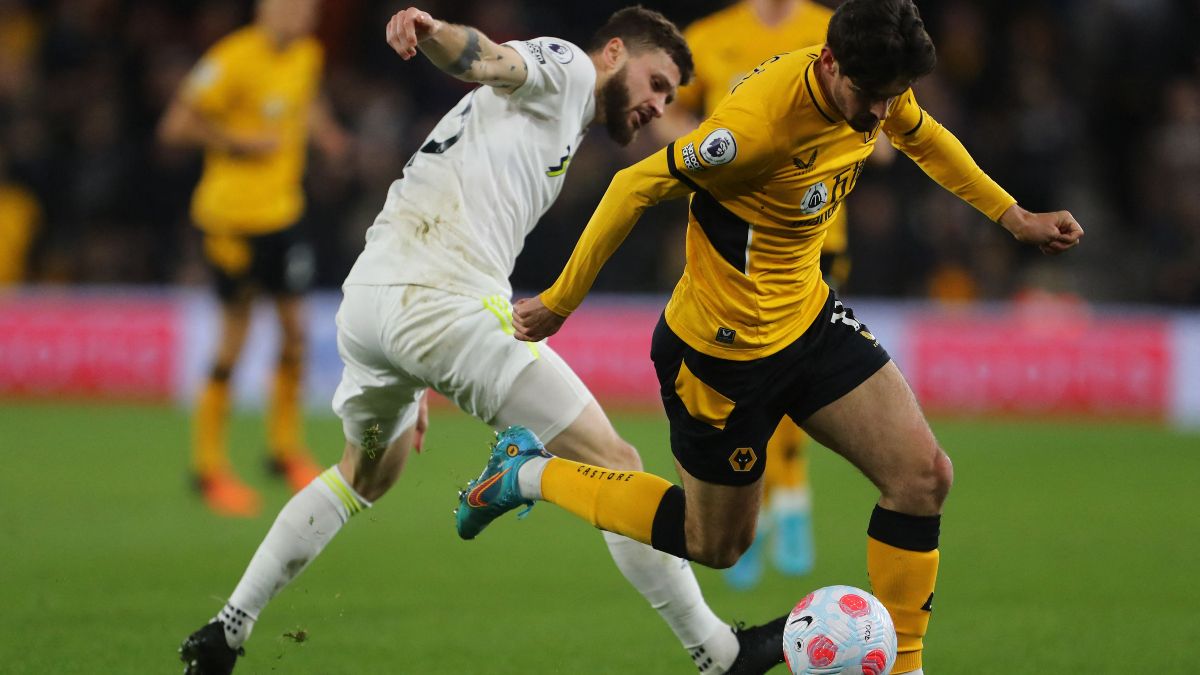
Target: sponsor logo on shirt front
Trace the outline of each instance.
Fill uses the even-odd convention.
[[[800,209],[803,214],[808,215],[814,214],[821,210],[828,202],[829,198],[829,192],[824,182],[818,182],[817,184],[810,186],[803,196]]]
[[[547,42],[545,45],[546,49],[550,52],[550,56],[560,63],[565,65],[573,60],[574,56],[573,50],[567,45],[557,42]]]
[[[731,131],[724,128],[719,128],[708,134],[699,147],[699,155],[710,165],[722,165],[730,162],[736,157],[737,149],[736,142]]]
[[[688,143],[682,150],[682,155],[684,164],[687,169],[694,172],[704,170],[703,166],[698,159],[694,143]]]

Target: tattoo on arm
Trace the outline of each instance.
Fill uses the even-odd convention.
[[[447,72],[452,75],[459,76],[468,72],[473,64],[480,60],[481,52],[481,46],[478,32],[472,28],[466,26],[466,42],[463,51],[456,60],[447,65]]]

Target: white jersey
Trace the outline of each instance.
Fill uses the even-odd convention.
[[[471,296],[511,295],[509,277],[527,235],[558,196],[570,161],[595,114],[595,69],[588,55],[575,45],[557,38],[543,37],[532,40],[505,42],[522,56],[529,70],[526,82],[509,95],[483,85],[471,91],[444,116],[390,188],[385,205],[366,235],[366,246],[347,277],[345,285],[422,285]]]

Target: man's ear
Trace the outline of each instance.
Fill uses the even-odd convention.
[[[612,37],[605,45],[602,51],[603,61],[610,69],[616,70],[628,56],[628,51],[621,37]]]
[[[819,64],[824,71],[832,76],[838,74],[838,65],[831,50],[828,45],[823,46],[818,59]]]

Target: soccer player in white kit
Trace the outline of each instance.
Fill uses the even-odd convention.
[[[617,12],[596,34],[588,50],[551,36],[496,45],[474,28],[445,23],[414,7],[395,14],[387,26],[387,41],[406,61],[420,51],[438,67],[459,79],[484,85],[469,92],[443,117],[391,187],[383,209],[366,235],[366,246],[343,285],[344,299],[337,316],[338,346],[345,370],[332,405],[343,422],[346,443],[343,458],[293,497],[281,511],[224,608],[180,646],[181,657],[191,675],[231,672],[253,625],[269,600],[313,560],[350,517],[387,492],[401,473],[409,448],[420,449],[427,422],[425,391],[431,387],[495,429],[520,424],[532,430],[557,455],[618,470],[641,470],[637,451],[619,437],[588,389],[548,345],[517,342],[512,336],[509,276],[527,235],[559,194],[569,162],[591,124],[603,124],[616,142],[627,145],[640,128],[659,116],[692,71],[691,55],[678,29],[659,13],[634,6]],[[663,617],[702,673],[762,673],[780,661],[781,624],[734,630],[706,605],[689,563],[621,536],[603,533],[617,567]]]

